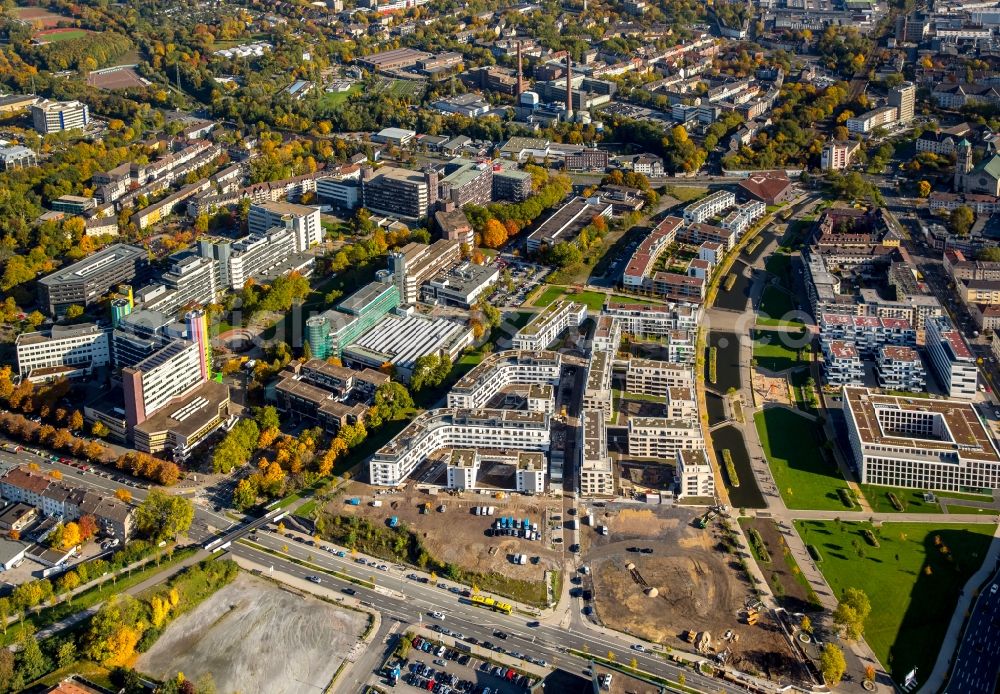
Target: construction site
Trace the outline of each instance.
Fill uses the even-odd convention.
[[[591,534],[586,560],[590,568],[583,591],[593,593],[594,619],[608,627],[672,648],[695,649],[716,661],[781,682],[796,681],[801,674],[798,662],[778,621],[757,600],[726,529],[727,518],[714,512],[660,508],[654,509],[604,509],[595,522],[609,525],[609,535]]]

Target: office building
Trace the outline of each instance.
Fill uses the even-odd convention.
[[[578,448],[578,458],[580,495],[585,498],[614,496],[615,490],[613,463],[608,451],[605,417],[603,412],[594,410],[584,410],[581,415]]]
[[[889,126],[897,121],[898,111],[895,106],[887,106],[874,109],[855,117],[849,118],[846,122],[846,126],[848,131],[853,134],[867,134],[877,128]]]
[[[75,378],[89,376],[94,369],[110,365],[110,345],[108,333],[94,323],[66,326],[53,326],[50,330],[20,334],[15,341],[17,372],[20,378],[39,383],[64,377]]]
[[[710,219],[719,215],[727,209],[736,204],[736,197],[731,191],[719,190],[685,207],[683,214],[683,221],[689,224],[705,222]]]
[[[843,406],[854,465],[861,483],[918,489],[958,492],[986,492],[1000,487],[1000,459],[991,434],[971,403],[948,399],[899,397],[881,394],[862,388],[844,388]]]
[[[438,176],[436,172],[421,172],[390,166],[384,166],[376,171],[368,166],[363,166],[361,178],[362,206],[372,211],[400,216],[409,219],[420,219],[428,214],[429,206],[436,201],[438,186]]]
[[[197,446],[209,439],[213,433],[232,425],[235,420],[232,412],[228,385],[208,379],[188,391],[172,399],[159,410],[147,415],[146,419],[131,428],[132,445],[138,450],[156,455],[166,455],[178,462],[185,462]]]
[[[715,493],[714,476],[711,464],[704,449],[683,449],[677,451],[675,460],[678,491],[677,494],[678,498],[696,497],[714,499]]]
[[[492,202],[493,190],[493,167],[488,163],[478,162],[461,158],[455,158],[444,166],[444,175],[438,182],[438,200],[450,202],[459,209],[469,204],[484,206]]]
[[[309,342],[312,354],[317,358],[340,357],[345,347],[354,341],[400,304],[399,292],[396,285],[373,281],[342,301],[336,308],[311,317],[306,322],[306,340]]]
[[[132,282],[138,269],[146,263],[147,253],[144,248],[122,244],[113,244],[82,260],[60,269],[41,279],[38,287],[40,303],[47,308],[50,315],[61,316],[69,306],[74,305],[85,307],[95,302],[110,289],[118,284]]]
[[[908,124],[913,120],[915,107],[916,87],[912,82],[905,82],[889,90],[888,104],[897,109],[897,120],[902,124]]]
[[[53,211],[62,212],[72,215],[83,215],[86,211],[96,207],[96,201],[93,197],[89,197],[72,195],[63,195],[51,201],[50,206]]]
[[[676,420],[656,417],[630,417],[628,423],[628,452],[630,457],[651,458],[666,460],[674,459],[679,450],[703,450],[705,445],[698,418]]]
[[[377,486],[394,486],[402,484],[416,468],[434,452],[443,448],[475,448],[482,453],[488,451],[507,452],[511,450],[547,451],[550,443],[549,417],[542,413],[507,410],[473,410],[445,408],[422,412],[392,440],[374,454],[369,463],[370,483]]]
[[[516,169],[495,169],[493,175],[493,200],[519,202],[526,200],[531,195],[533,187],[533,180],[530,173]]]
[[[251,234],[262,235],[272,228],[279,227],[290,230],[293,234],[296,252],[303,252],[323,241],[323,231],[320,219],[321,215],[318,208],[285,202],[267,202],[251,206],[248,218],[248,227]]]
[[[77,101],[70,101],[64,102],[42,99],[32,105],[31,110],[33,126],[36,131],[44,135],[57,132],[86,128],[89,123],[89,110],[87,105]]]
[[[361,204],[361,186],[358,174],[354,176],[326,176],[316,180],[316,194],[320,200],[343,210],[353,210]]]
[[[465,348],[473,343],[472,327],[448,318],[431,318],[415,312],[386,315],[371,328],[342,349],[342,358],[345,363],[363,367],[380,368],[391,363],[397,378],[408,382],[418,358],[432,354],[446,355],[454,362]]]
[[[545,351],[535,352],[508,350],[490,354],[480,363],[456,382],[447,395],[447,405],[451,408],[475,409],[486,407],[493,398],[506,388],[517,385],[557,385],[559,381],[562,361],[560,353]]]
[[[961,335],[953,326],[948,318],[942,316],[928,319],[925,324],[926,335],[925,344],[930,360],[932,370],[948,397],[969,399],[975,396],[978,383],[978,373],[975,359]]]
[[[281,372],[279,381],[275,388],[278,409],[286,416],[294,421],[303,421],[319,425],[327,432],[334,436],[345,424],[353,424],[366,418],[369,406],[373,401],[376,389],[390,380],[388,375],[371,369],[358,370],[332,365],[321,359],[313,359],[303,364],[294,363]]]
[[[273,227],[264,232],[249,234],[237,241],[210,238],[199,240],[198,254],[203,257],[215,260],[219,263],[217,281],[220,286],[239,292],[250,279],[263,281],[295,271],[309,275],[316,259],[311,255],[297,251],[297,235],[294,230],[283,227]]]
[[[169,269],[161,275],[161,282],[138,290],[135,294],[135,301],[145,309],[171,315],[182,309],[200,307],[214,302],[219,294],[218,273],[215,261],[189,252],[185,252],[173,257]]]
[[[689,388],[694,386],[694,375],[691,366],[654,360],[632,357],[627,361],[626,376],[626,391],[634,394],[665,398],[671,388],[685,387]]]
[[[587,317],[587,306],[567,300],[559,300],[549,305],[542,311],[536,314],[532,318],[512,339],[512,348],[518,350],[540,351],[546,349],[562,332],[571,327],[578,327]]]
[[[8,146],[0,147],[0,165],[3,171],[7,171],[24,168],[37,165],[37,156],[35,152],[27,147],[19,145]]]
[[[435,211],[434,219],[443,239],[454,241],[471,249],[475,246],[475,230],[462,209],[452,209]]]
[[[917,351],[911,347],[895,346],[888,345],[879,349],[877,363],[877,370],[879,385],[886,390],[897,391],[924,392],[926,388],[926,381],[925,372],[922,361]]]
[[[583,228],[591,224],[597,216],[610,219],[612,212],[612,205],[603,201],[599,197],[585,198],[577,196],[566,203],[550,216],[534,231],[527,237],[526,246],[528,253],[537,253],[558,243],[575,241]]]
[[[455,267],[441,272],[422,285],[421,292],[424,302],[470,308],[487,295],[499,279],[499,268],[494,264],[480,265],[466,261]]]
[[[409,243],[401,249],[390,252],[388,265],[392,280],[398,289],[402,305],[416,303],[419,299],[421,286],[443,271],[458,263],[461,257],[461,246],[457,241],[440,239],[429,245],[416,242]]]

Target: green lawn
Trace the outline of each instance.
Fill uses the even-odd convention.
[[[647,402],[663,404],[666,400],[662,397],[635,393],[613,389],[613,397],[617,399],[622,399],[626,400]]]
[[[791,289],[792,282],[791,257],[784,253],[774,253],[768,257],[765,263],[765,267],[768,272],[778,278],[780,285],[787,289]]]
[[[327,113],[340,106],[351,97],[363,92],[363,87],[360,83],[355,83],[345,92],[325,92],[320,98],[317,105],[318,112],[323,113]]]
[[[772,407],[756,413],[754,417],[756,427],[775,482],[786,505],[792,509],[848,510],[837,493],[837,488],[847,488],[846,484],[829,455],[820,445],[822,433],[817,424],[805,417],[781,407]]]
[[[967,580],[978,568],[990,544],[994,526],[987,524],[886,523],[874,530],[881,546],[876,548],[867,543],[860,531],[871,524],[830,521],[796,521],[795,525],[805,542],[817,547],[823,558],[819,565],[835,595],[840,595],[849,587],[859,588],[868,595],[872,608],[865,630],[865,637],[875,654],[898,683],[913,666],[919,666],[918,680],[930,673],[954,610],[958,595]]]
[[[791,333],[779,331],[757,330],[754,342],[753,357],[756,361],[757,366],[776,372],[799,366],[805,363],[799,356],[799,352],[794,345],[800,345],[805,335],[804,331]]]
[[[709,191],[708,187],[700,186],[666,186],[666,194],[684,203],[692,201],[707,195]]]
[[[514,327],[518,329],[523,328],[536,313],[529,311],[520,311],[516,312],[505,314],[505,321],[509,323]]]
[[[36,36],[37,39],[49,43],[55,43],[77,39],[87,36],[90,32],[80,29],[75,29],[67,31],[60,31],[53,33],[47,33]]]
[[[608,297],[602,292],[587,290],[574,292],[568,287],[553,285],[548,287],[533,301],[533,306],[543,308],[562,298],[584,304],[592,311],[600,311]],[[660,302],[623,295],[611,295],[612,299],[620,301],[641,304],[662,304]]]
[[[942,513],[941,507],[935,502],[927,502],[923,500],[923,490],[889,487],[878,485],[859,485],[862,492],[875,512],[890,513],[898,512],[889,499],[888,493],[893,493],[901,503],[905,512],[938,514]]]
[[[795,302],[789,293],[776,286],[768,286],[764,289],[758,313],[758,323],[763,323],[762,318],[767,320],[768,324],[801,325],[801,321],[780,320],[795,310]]]

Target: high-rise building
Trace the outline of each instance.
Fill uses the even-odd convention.
[[[301,252],[321,242],[323,238],[323,232],[320,220],[320,212],[318,208],[284,202],[269,202],[251,206],[248,219],[249,233],[254,234],[262,234],[272,228],[279,227],[290,229],[294,233],[296,251]]]
[[[889,105],[897,107],[897,118],[900,123],[907,124],[913,120],[915,107],[916,87],[912,82],[905,82],[900,85],[890,90],[888,100]]]
[[[46,100],[42,100],[31,106],[33,125],[35,130],[42,134],[85,128],[89,122],[89,110],[87,105],[77,101],[69,101],[65,102]]]
[[[53,316],[61,316],[70,305],[86,306],[96,301],[111,288],[120,283],[129,282],[135,277],[137,269],[146,262],[147,251],[140,247],[122,244],[114,244],[78,262],[67,266],[41,279],[38,284],[39,300]]]
[[[418,302],[420,286],[442,271],[457,263],[461,256],[460,244],[456,241],[441,239],[429,245],[416,242],[411,242],[398,251],[389,252],[389,269],[392,275],[392,281],[398,287],[401,303],[408,304]]]
[[[487,163],[479,163],[465,158],[455,158],[445,166],[444,175],[439,184],[440,199],[454,204],[458,209],[470,204],[484,206],[492,202],[493,186],[493,167]]]
[[[306,336],[313,356],[320,359],[341,356],[343,349],[400,304],[400,295],[395,284],[381,282],[373,282],[360,289],[342,301],[336,308],[311,317],[306,322]]]
[[[436,172],[421,172],[390,166],[385,166],[376,171],[367,166],[362,169],[362,205],[369,210],[414,219],[418,219],[427,215],[430,204],[436,200],[438,184]]]
[[[978,379],[978,371],[974,355],[969,349],[960,333],[953,326],[948,318],[943,316],[930,318],[925,321],[925,336],[926,348],[930,358],[931,366],[948,396],[962,398],[973,398],[976,394]]]
[[[216,262],[212,259],[186,252],[174,257],[170,267],[161,277],[161,282],[139,290],[136,296],[143,308],[172,315],[182,308],[206,305],[215,300],[219,290]]]

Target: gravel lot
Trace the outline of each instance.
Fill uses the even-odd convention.
[[[243,573],[234,582],[216,593],[192,612],[184,615],[170,626],[149,652],[142,655],[136,666],[138,670],[162,679],[175,675],[179,671],[193,681],[210,672],[219,692],[267,692],[271,694],[295,694],[315,688],[324,690],[349,651],[357,642],[366,625],[365,615],[336,607],[317,599],[303,597]]]

